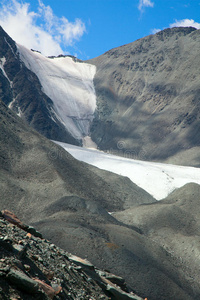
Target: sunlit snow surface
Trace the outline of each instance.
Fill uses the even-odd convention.
[[[80,139],[89,134],[90,125],[93,119],[93,115],[96,107],[96,97],[93,83],[93,79],[96,72],[96,67],[93,65],[74,61],[71,57],[67,57],[49,58],[45,57],[39,53],[29,50],[23,46],[18,45],[18,49],[21,59],[29,69],[37,75],[42,86],[43,92],[53,101],[54,105],[53,109],[56,116],[74,137]]]
[[[200,184],[200,168],[196,168],[151,162],[128,159],[101,152],[100,151],[87,149],[59,142],[55,142],[60,145],[73,156],[77,159],[98,167],[98,168],[113,172],[117,174],[129,177],[131,181],[138,185],[152,195],[155,199],[160,200],[164,198],[169,194],[175,189],[181,187],[187,183],[192,182]]]

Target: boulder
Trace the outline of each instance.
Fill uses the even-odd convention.
[[[33,294],[37,293],[39,289],[39,283],[29,277],[24,273],[20,271],[13,269],[11,269],[7,275],[7,279],[13,284],[20,290],[28,293]]]

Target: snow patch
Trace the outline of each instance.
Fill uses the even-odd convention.
[[[23,46],[17,45],[21,60],[23,61],[27,68],[34,72],[37,76],[42,86],[43,91],[53,102],[53,110],[60,121],[72,135],[77,139],[81,139],[84,137],[89,135],[90,126],[93,119],[96,106],[96,97],[93,83],[93,79],[96,72],[96,67],[92,65],[75,61],[70,57],[63,57],[51,58],[45,57],[39,53],[29,50]]]
[[[80,148],[82,147],[73,146],[65,143],[55,142],[60,145],[74,157],[79,160],[90,164],[102,169],[124,176],[129,177],[132,182],[133,182],[145,190],[155,198],[155,199],[160,200],[164,198],[177,188],[179,188],[188,183],[192,182],[200,184],[200,168],[180,166],[175,165],[143,161],[135,160],[116,156],[95,150]]]
[[[17,114],[21,119],[22,115],[23,115],[21,110],[20,107],[18,107],[18,112]]]
[[[14,99],[9,103],[8,107],[11,109],[12,109],[14,102],[15,104],[16,98],[12,98]]]
[[[5,57],[1,57],[3,58],[0,58],[0,69],[1,69],[3,74],[9,82],[11,87],[12,87],[13,83],[12,82],[8,77],[4,69],[4,66],[6,62],[6,58]]]

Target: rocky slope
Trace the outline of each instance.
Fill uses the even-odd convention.
[[[67,241],[73,254],[81,253],[81,256],[90,258],[95,257],[95,253],[99,245],[105,246],[105,250],[110,241],[108,237],[101,233],[101,227],[107,224],[120,226],[120,223],[111,216],[107,211],[113,211],[120,210],[133,205],[143,200],[140,193],[145,194],[147,202],[156,202],[151,196],[139,189],[126,178],[122,178],[120,183],[120,176],[113,175],[117,182],[113,180],[112,174],[103,171],[100,177],[101,171],[87,165],[76,160],[63,149],[40,135],[29,127],[0,101],[0,124],[1,128],[0,135],[0,205],[1,209],[8,209],[17,213],[22,220],[30,224],[37,223],[37,228],[43,227],[43,233],[53,233],[53,236],[61,242],[59,236],[63,234],[63,239]],[[98,265],[106,268],[107,262],[110,256],[106,257],[102,265],[101,258],[104,254],[97,254],[98,258]],[[112,268],[115,264],[115,268],[120,269],[120,264],[113,258]],[[128,188],[129,193],[128,197],[120,196],[126,193]],[[67,230],[71,234],[67,237]],[[77,243],[77,238],[82,241]],[[63,245],[65,250],[68,245]],[[96,241],[100,236],[100,242]]]
[[[193,299],[198,295],[198,284],[195,279],[196,289],[193,288],[193,280],[191,283],[182,273],[183,269],[180,265],[184,244],[179,245],[180,257],[174,260],[167,248],[145,234],[139,224],[129,224],[108,212],[119,211],[135,205],[135,199],[138,206],[141,197],[140,192],[141,191],[124,178],[121,182],[117,174],[110,178],[110,173],[104,172],[100,175],[101,171],[75,160],[65,151],[25,125],[22,120],[9,110],[4,104],[0,101],[0,120],[1,124],[0,139],[0,208],[10,210],[16,213],[22,221],[33,226],[42,233],[44,237],[65,250],[85,259],[86,258],[99,269],[105,269],[125,279],[129,288],[140,297],[153,299],[180,299],[184,300]],[[149,204],[156,201],[150,196],[145,201]],[[125,195],[129,187],[129,198],[120,196]],[[163,214],[157,223],[163,223]],[[187,282],[186,289],[183,283]],[[147,214],[144,219],[149,219]],[[151,230],[151,223],[148,229]]]
[[[54,299],[71,299],[82,300],[88,299],[93,300],[120,299],[141,300],[143,299],[132,293],[129,293],[123,279],[112,274],[95,268],[89,261],[82,259],[71,254],[42,238],[41,234],[30,227],[24,224],[11,212],[4,210],[0,215],[0,227],[1,231],[0,240],[0,299],[8,300],[9,299],[39,299],[43,300]]]
[[[199,252],[200,232],[200,224],[199,217],[200,211],[199,207],[200,191],[200,186],[193,183],[190,183],[175,191],[164,200],[152,205],[142,205],[135,208],[112,214],[116,219],[130,226],[134,226],[141,230],[146,237],[162,247],[167,251],[168,259],[169,261],[173,261],[173,269],[169,270],[174,274],[174,279],[178,285],[191,295],[193,295],[192,299],[198,299],[200,296],[199,271],[198,266],[200,262]],[[169,299],[182,299],[181,296],[177,298],[171,296]]]
[[[94,81],[97,97],[97,109],[92,128],[92,138],[97,144],[100,149],[129,153],[134,153],[137,159],[143,159],[150,160],[164,161],[195,166],[200,166],[199,154],[200,100],[199,96],[200,62],[199,56],[200,38],[200,30],[189,28],[177,28],[167,29],[134,42],[111,50],[100,56],[89,61],[97,66],[97,70]]]

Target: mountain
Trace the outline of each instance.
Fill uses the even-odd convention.
[[[132,197],[132,206],[140,200],[144,203],[138,187],[132,186],[130,181],[115,175],[116,181],[112,178],[111,174],[104,171],[102,175],[100,170],[76,160],[62,148],[48,140],[29,127],[0,101],[0,120],[1,124],[0,139],[0,209],[9,209],[19,216],[22,221],[35,227],[48,240],[65,250],[85,259],[89,259],[97,268],[108,270],[115,274],[124,278],[130,290],[143,298],[158,299],[176,299],[193,299],[198,293],[198,288],[193,292],[188,284],[186,289],[180,283],[178,279],[180,266],[174,264],[174,260],[170,259],[168,250],[153,240],[146,236],[138,224],[127,224],[107,212],[122,211],[127,205],[131,209],[130,201]],[[128,200],[120,195],[127,195],[127,186],[129,193],[133,191]],[[156,201],[150,196],[145,201],[149,204]]]
[[[199,186],[193,183],[176,190],[164,200],[158,202],[149,194],[131,182],[129,178],[103,171],[83,162],[78,161],[62,148],[48,139],[59,140],[78,145],[94,141],[99,148],[136,158],[180,162],[198,166],[198,131],[199,105],[197,87],[199,77],[197,47],[199,40],[199,31],[191,28],[167,30],[111,51],[87,63],[81,62],[71,57],[45,58],[38,52],[28,50],[17,44],[1,29],[0,34],[0,49],[1,65],[0,80],[1,84],[0,95],[0,133],[0,210],[12,210],[28,227],[32,226],[53,244],[57,261],[61,247],[61,267],[63,258],[63,251],[72,252],[78,261],[87,259],[98,269],[109,271],[125,279],[129,290],[143,298],[154,300],[178,299],[191,300],[200,298],[200,289],[198,274],[199,216]],[[13,259],[11,254],[18,253],[20,243],[16,233],[17,245],[10,234],[16,231],[2,221],[0,247],[7,256],[1,260],[0,281],[3,288],[6,276],[17,278],[25,276],[5,266],[7,262],[25,272],[19,258]],[[134,103],[128,95],[124,98],[117,94],[122,88],[124,96],[127,88],[126,75],[130,80],[134,75],[139,77],[138,81],[133,80],[132,88],[142,86]],[[110,87],[109,79],[113,76],[115,66],[117,82],[120,69],[123,74],[114,100],[114,84]],[[132,57],[140,62],[138,70],[128,72],[124,57],[128,65]],[[50,251],[49,243],[43,242],[39,253],[44,255],[37,263],[40,268],[45,259],[45,251]],[[69,112],[62,104],[60,108],[58,99],[67,97],[69,91],[72,95],[66,100],[70,105]],[[94,96],[96,90],[96,109],[88,99],[88,95]],[[114,294],[113,299],[130,299],[131,293],[121,296]],[[170,123],[176,115],[180,118],[174,126],[173,133]],[[164,61],[158,54],[158,63],[155,59],[154,52],[163,53]],[[39,247],[40,242],[33,243],[33,252]],[[102,99],[109,89],[111,96]],[[153,63],[146,64],[152,57]],[[186,110],[188,114],[188,119],[184,114]],[[60,91],[67,88],[67,93]],[[25,242],[23,235],[21,245]],[[33,273],[37,270],[34,264]],[[55,88],[51,86],[55,81]],[[94,76],[94,87],[92,82]]]
[[[30,205],[34,207],[39,211],[36,213],[40,215],[42,207],[46,209],[47,205],[59,201],[65,197],[77,197],[78,202],[84,199],[94,203],[98,208],[99,204],[103,209],[110,211],[120,210],[138,203],[144,203],[140,193],[146,196],[145,202],[156,202],[151,196],[135,185],[128,179],[111,173],[102,171],[103,175],[101,177],[101,171],[87,164],[78,161],[59,146],[45,138],[29,127],[18,117],[0,101],[0,124],[1,128],[0,135],[0,155],[1,177],[1,205],[6,206],[7,201],[11,204],[7,209],[15,210],[17,204],[17,209],[26,212],[31,217]],[[121,195],[126,191],[130,194],[122,198]],[[111,179],[113,175],[116,180]]]
[[[131,43],[111,50],[100,56],[88,61],[96,66],[97,70],[94,78],[94,82],[97,99],[97,108],[91,130],[91,136],[100,149],[131,154],[137,159],[166,162],[196,166],[200,166],[199,153],[200,139],[199,135],[200,123],[200,100],[199,96],[200,64],[199,52],[200,42],[200,31],[190,27],[186,28],[178,27],[164,30]]]
[[[144,160],[165,162],[199,167],[199,116],[199,87],[200,69],[199,50],[200,42],[199,31],[192,27],[186,28],[179,27],[164,30],[131,43],[111,50],[96,58],[83,62],[72,56],[45,57],[36,51],[27,49],[16,43],[0,28],[0,55],[1,59],[0,74],[1,83],[0,98],[35,129],[46,137],[51,139],[76,145],[96,145],[99,149],[127,157]]]
[[[121,221],[116,212],[116,218],[107,211],[121,211],[128,205],[131,210],[130,201],[132,197],[132,206],[137,195],[136,204],[140,200],[143,201],[138,189],[135,190],[135,186],[130,187],[130,180],[126,185],[126,179],[115,176],[116,182],[110,174],[103,171],[103,175],[99,169],[94,172],[94,168],[76,160],[64,150],[40,135],[25,124],[22,119],[18,117],[0,101],[0,119],[1,123],[0,144],[0,163],[1,209],[8,209],[13,211],[25,222],[33,226],[42,233],[44,237],[64,249],[76,255],[88,259],[99,268],[109,270],[119,276],[124,277],[129,287],[136,293],[142,297],[148,297],[152,299],[162,299],[171,298],[191,299],[198,294],[198,287],[194,290],[187,279],[186,289],[180,281],[180,267],[170,256],[170,251],[146,235],[143,228],[140,224],[127,224],[126,220]],[[134,191],[129,199],[119,197],[127,192],[126,187],[129,186],[129,192]],[[141,218],[142,222],[149,219],[149,214]],[[156,201],[150,197],[145,201],[151,203]],[[138,215],[133,210],[132,219]],[[163,216],[157,222],[162,225]],[[148,225],[150,232],[152,224]],[[183,275],[181,280],[185,280]],[[190,220],[186,225],[190,224]]]

